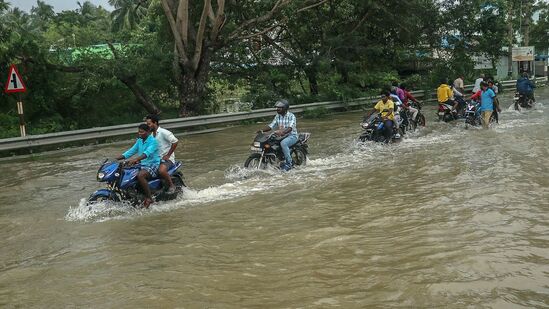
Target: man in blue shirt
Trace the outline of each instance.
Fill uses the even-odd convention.
[[[488,129],[490,118],[494,109],[494,99],[496,95],[492,89],[488,88],[488,84],[486,82],[482,82],[481,85],[482,92],[481,93],[481,104],[480,108],[482,120],[483,128]]]
[[[146,124],[140,124],[138,128],[138,133],[139,137],[133,146],[121,155],[116,158],[118,160],[124,160],[137,154],[137,157],[128,160],[129,165],[139,164],[140,162],[141,168],[137,177],[140,185],[144,192],[146,197],[143,204],[144,208],[148,208],[153,201],[151,195],[151,191],[147,180],[153,177],[157,177],[158,168],[160,163],[160,157],[158,153],[158,147],[156,139],[151,134],[150,127]]]
[[[296,127],[296,118],[294,114],[288,111],[289,107],[289,101],[283,99],[276,102],[275,106],[277,110],[277,114],[269,125],[259,132],[267,132],[274,129],[277,136],[283,136],[287,135],[280,143],[285,159],[285,163],[280,165],[282,170],[287,171],[293,167],[293,162],[289,147],[293,146],[298,140],[298,135]]]

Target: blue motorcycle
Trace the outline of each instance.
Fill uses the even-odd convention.
[[[140,169],[140,165],[126,166],[126,162],[110,161],[106,159],[98,170],[97,177],[97,181],[107,183],[107,188],[98,190],[91,194],[88,200],[88,204],[103,201],[112,201],[116,202],[129,201],[132,205],[137,206],[143,202],[145,196],[138,182],[137,176]],[[176,188],[175,194],[168,194],[164,191],[162,180],[158,178],[149,179],[149,186],[151,190],[153,199],[156,201],[175,199],[178,194],[182,192],[185,185],[183,174],[178,169],[182,166],[181,162],[177,161],[168,172]]]

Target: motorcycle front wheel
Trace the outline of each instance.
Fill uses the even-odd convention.
[[[416,122],[418,126],[425,127],[426,123],[426,120],[424,115],[422,114],[418,114],[416,118]]]
[[[90,197],[87,202],[88,204],[93,203],[105,202],[109,201],[116,202],[120,202],[120,200],[118,196],[114,195],[97,195]]]
[[[261,155],[258,153],[253,153],[247,158],[244,164],[244,167],[247,168],[253,168],[255,169],[260,168],[264,168],[266,164],[261,162]]]

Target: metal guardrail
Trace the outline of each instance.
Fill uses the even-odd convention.
[[[31,149],[35,147],[57,145],[69,143],[101,139],[134,134],[139,123],[85,129],[38,135],[33,135],[22,137],[0,139],[0,152],[5,151],[25,149]],[[169,129],[182,129],[200,126],[220,124],[267,117],[272,117],[274,114],[272,108],[261,109],[245,112],[229,113],[172,119],[162,120],[162,127]],[[333,101],[319,102],[292,106],[292,113],[299,113],[309,110],[319,108],[333,109],[364,105],[375,103],[379,97],[365,97],[344,101]],[[424,91],[413,91],[412,94],[419,98],[424,98],[425,101],[433,101],[429,98],[425,99],[425,95]],[[505,81],[501,83],[505,86],[514,85],[516,81]],[[547,77],[536,78],[537,82],[547,81]],[[473,85],[465,85],[466,90],[472,89]],[[432,92],[430,97],[433,97]]]

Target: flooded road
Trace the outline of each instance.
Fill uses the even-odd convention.
[[[246,171],[242,167],[255,131],[264,124],[234,127],[214,134],[183,137],[175,155],[185,163],[183,170],[190,187],[180,200],[154,204],[150,210],[137,210],[121,205],[103,204],[90,211],[84,204],[90,193],[102,186],[95,181],[97,169],[104,158],[113,158],[127,148],[132,142],[88,147],[32,158],[0,162],[0,233],[0,307],[191,308],[389,308],[396,307],[445,308],[549,308],[549,128],[549,89],[543,88],[537,94],[541,107],[522,113],[506,109],[500,117],[500,124],[491,130],[465,129],[463,123],[434,123],[434,106],[424,107],[428,126],[395,145],[356,144],[362,112],[335,114],[324,120],[298,120],[298,132],[311,132],[309,164],[290,173]],[[512,104],[509,94],[501,98],[505,108]]]

